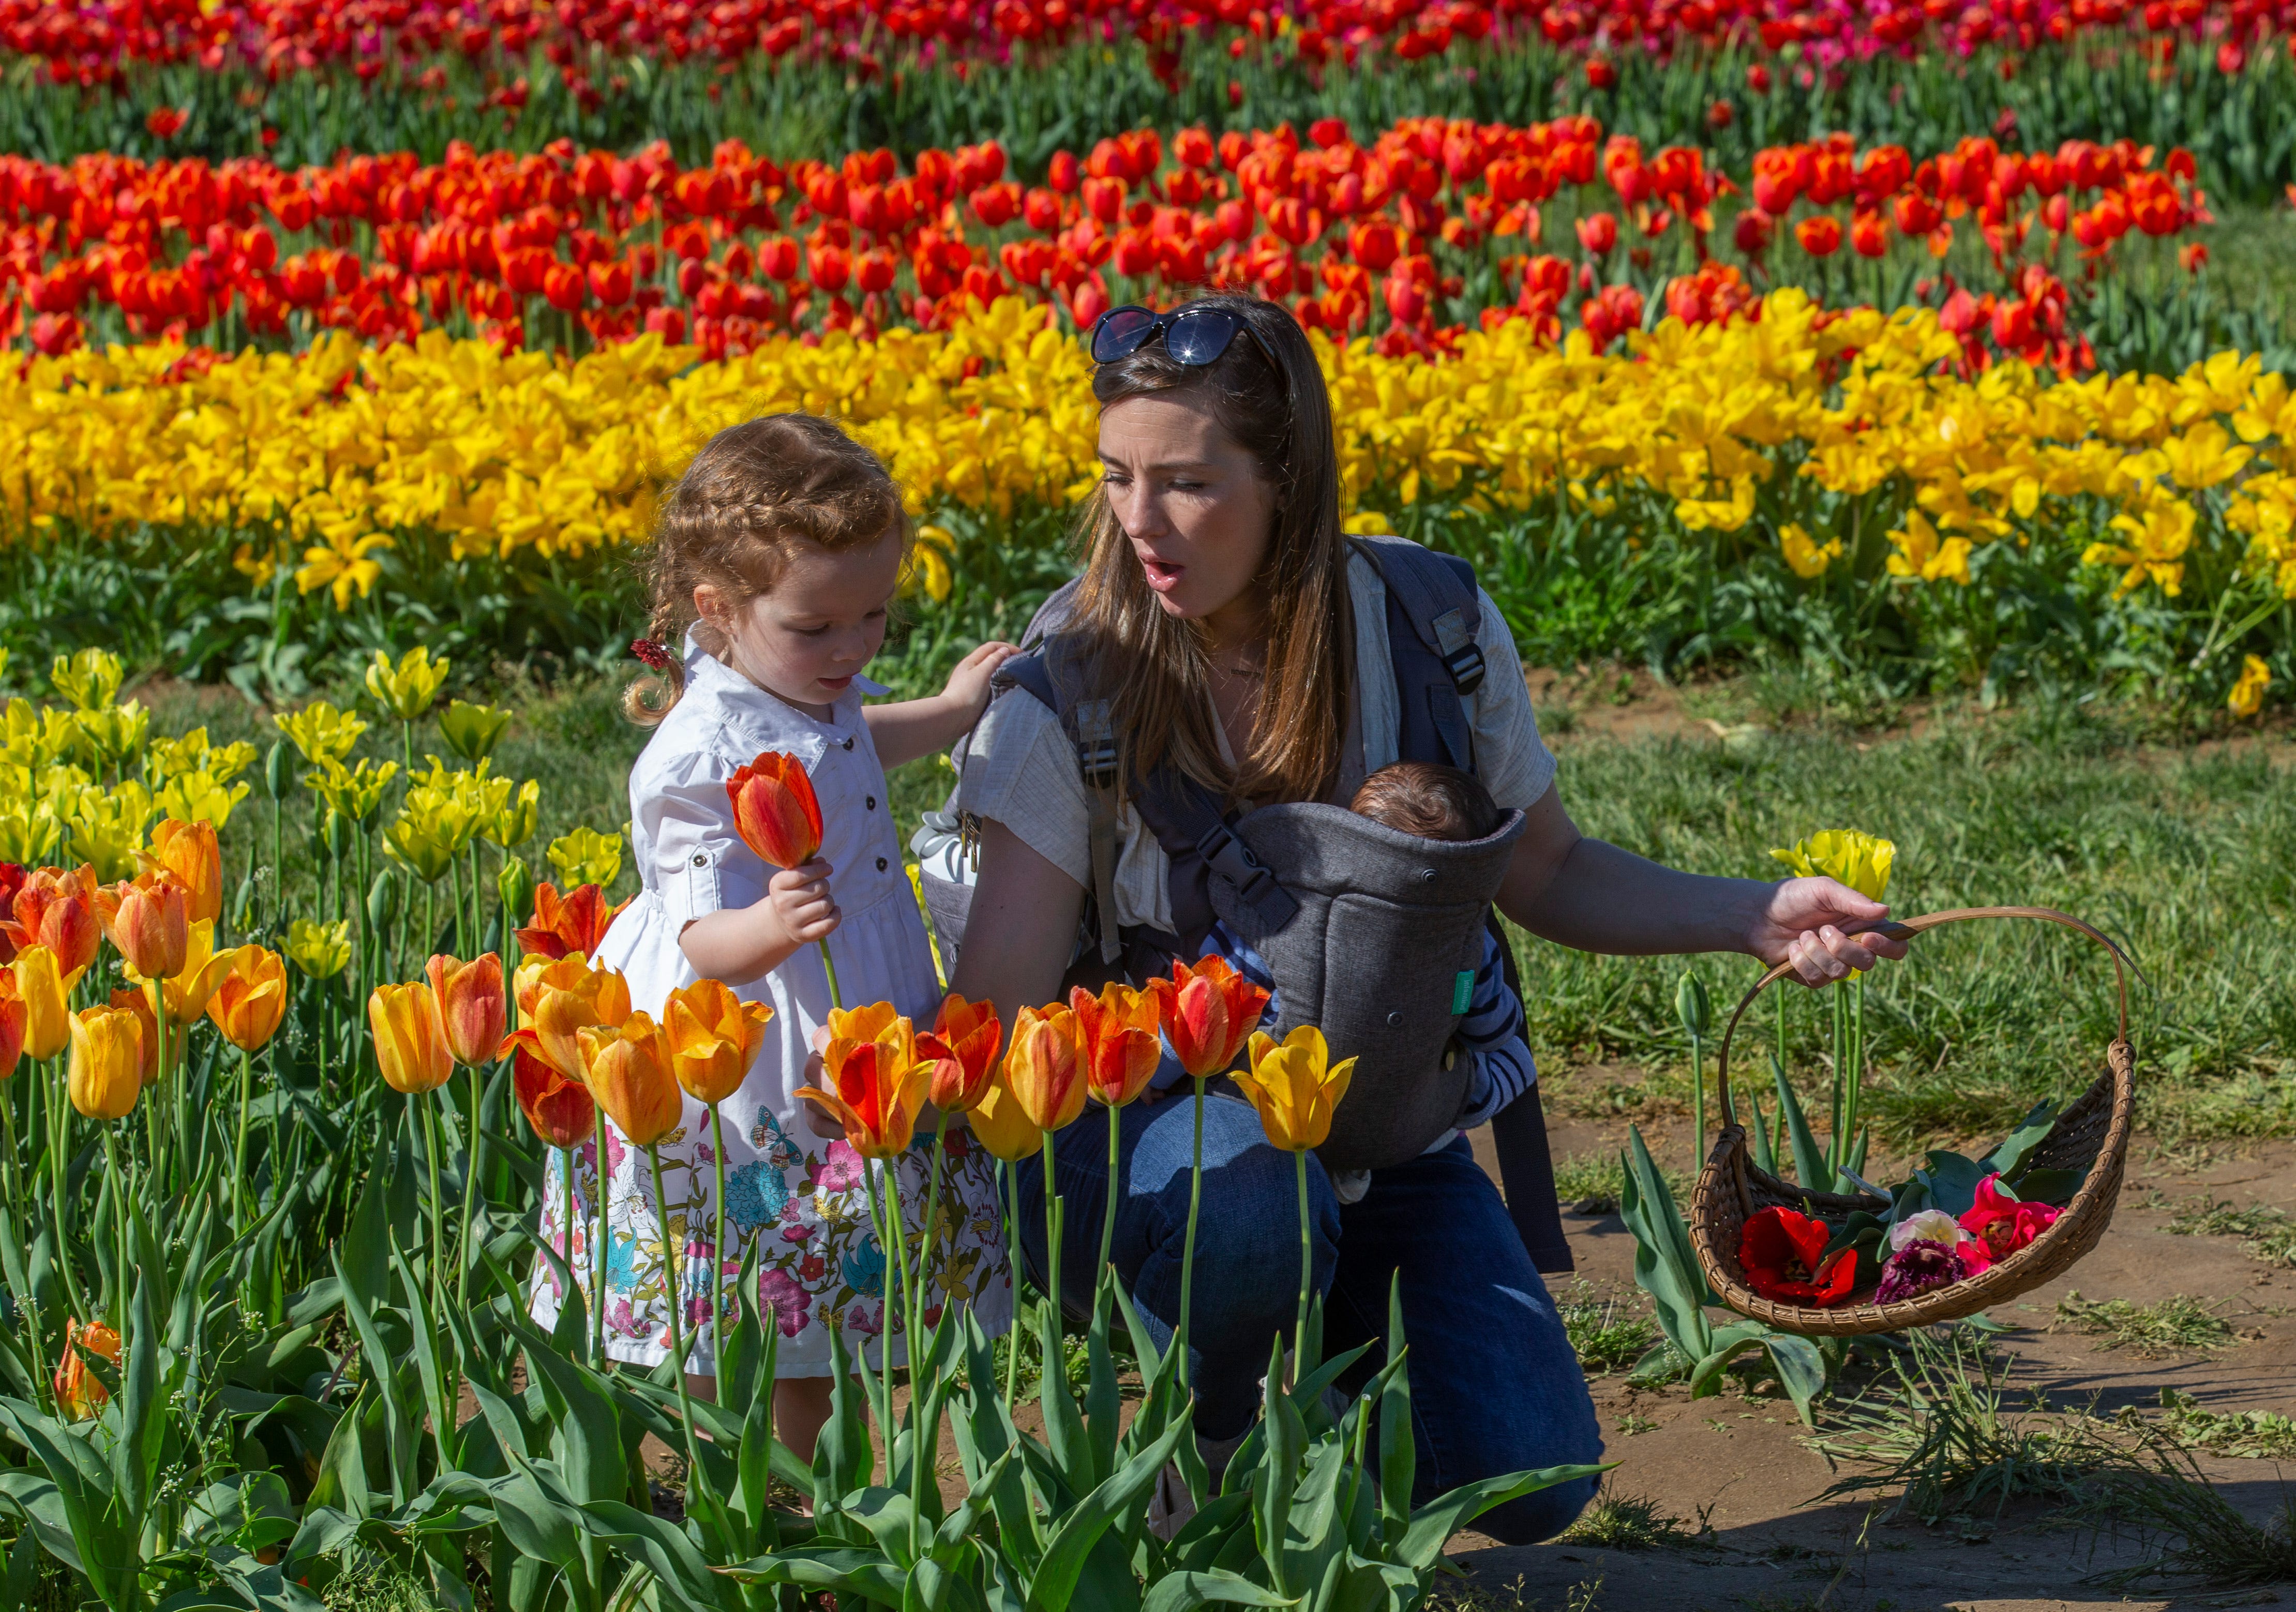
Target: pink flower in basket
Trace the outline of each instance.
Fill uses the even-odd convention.
[[[2019,1200],[2000,1186],[1997,1174],[1984,1177],[1979,1184],[1972,1208],[1958,1218],[1962,1229],[1983,1242],[1995,1259],[2003,1258],[2030,1244],[2060,1216],[2062,1210],[2043,1203]]]

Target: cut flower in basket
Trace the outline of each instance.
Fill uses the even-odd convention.
[[[1825,1252],[1833,1234],[1824,1222],[1786,1208],[1774,1207],[1759,1211],[1745,1223],[1738,1256],[1749,1286],[1763,1297],[1816,1307],[1831,1307],[1849,1298],[1856,1283],[1856,1249],[1844,1248],[1828,1258]]]
[[[1998,1174],[1986,1175],[1978,1185],[1973,1208],[1959,1217],[1959,1229],[1987,1249],[1993,1259],[2004,1258],[2031,1243],[2057,1220],[2063,1211],[2046,1203],[2021,1200],[2002,1185]]]

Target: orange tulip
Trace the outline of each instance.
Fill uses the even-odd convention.
[[[189,905],[184,888],[162,872],[148,884],[123,883],[100,890],[97,899],[111,939],[135,976],[145,980],[174,978],[184,971],[189,943]]]
[[[100,1379],[84,1365],[81,1350],[98,1355],[116,1366],[121,1354],[121,1337],[101,1322],[85,1323],[69,1318],[63,1359],[53,1377],[53,1387],[59,1406],[69,1420],[88,1420],[98,1414],[108,1401],[109,1394]]]
[[[1189,1075],[1200,1079],[1226,1072],[1242,1052],[1259,1022],[1270,994],[1237,972],[1225,958],[1214,953],[1191,965],[1175,961],[1171,978],[1152,981],[1161,1011],[1164,1030],[1180,1063]]]
[[[995,1157],[1009,1163],[1017,1162],[1040,1151],[1043,1133],[1033,1124],[1005,1082],[998,1077],[987,1085],[968,1114],[968,1124],[976,1138]]]
[[[426,965],[426,975],[439,1005],[447,1044],[457,1062],[475,1067],[499,1058],[504,1036],[506,1008],[502,963],[498,954],[490,952],[466,964],[448,954],[432,954]]]
[[[912,1022],[894,1013],[888,1002],[848,1012],[832,1012],[832,1038],[823,1054],[824,1069],[833,1089],[803,1086],[796,1093],[829,1108],[843,1125],[849,1143],[865,1158],[887,1158],[906,1151],[913,1138],[915,1119],[924,1102],[931,1078],[931,1065],[917,1059]]]
[[[572,1149],[594,1134],[595,1102],[586,1084],[569,1079],[549,1063],[522,1046],[514,1049],[513,1086],[517,1100],[537,1137],[549,1147]]]
[[[917,1037],[918,1055],[931,1060],[931,1101],[944,1113],[971,1110],[980,1101],[989,1088],[1002,1046],[1003,1026],[992,1002],[974,1003],[953,992],[939,1005],[933,1031]]]
[[[719,980],[704,979],[671,993],[664,1011],[664,1027],[671,1050],[673,1075],[685,1092],[705,1105],[720,1103],[740,1089],[762,1043],[765,1027],[775,1011],[767,1004],[742,999]]]
[[[186,951],[182,969],[164,981],[146,980],[145,990],[164,999],[169,1024],[180,1027],[197,1023],[232,962],[232,952],[213,952],[213,921],[201,921],[189,924]]]
[[[1004,1081],[1029,1121],[1041,1131],[1060,1130],[1075,1120],[1084,1109],[1087,1089],[1080,1062],[1075,1017],[1069,1008],[1051,1006],[1042,1009],[1022,1008],[1017,1016],[1004,1064]]]
[[[53,953],[68,990],[96,959],[102,937],[96,898],[97,885],[92,866],[71,871],[45,868],[34,871],[16,892],[11,910],[0,912],[0,931],[15,949],[43,945]]]
[[[135,1015],[142,1035],[141,1084],[147,1088],[155,1084],[159,1074],[160,1041],[158,1022],[147,994],[142,989],[122,988],[110,993],[109,1006]],[[185,1039],[180,1035],[172,1037],[167,1051],[171,1069],[181,1062]]]
[[[528,1022],[501,1044],[494,1056],[500,1057],[515,1046],[524,1046],[570,1079],[586,1079],[586,1060],[578,1042],[578,1031],[588,1027],[617,1027],[632,1014],[627,978],[616,970],[593,969],[580,954],[570,954],[535,970],[521,967],[517,980],[521,1013]]]
[[[370,995],[369,1016],[378,1061],[387,1084],[408,1097],[421,1095],[443,1086],[453,1073],[454,1062],[431,987],[425,982],[379,985]]]
[[[247,1052],[259,1051],[275,1035],[288,1002],[284,960],[260,945],[247,945],[226,954],[230,963],[207,1003],[207,1015],[233,1045]]]
[[[1078,1053],[1091,1096],[1109,1107],[1122,1107],[1135,1100],[1153,1076],[1160,1057],[1158,1004],[1156,995],[1111,981],[1097,998],[1079,987],[1070,992]]]
[[[162,821],[153,831],[151,849],[138,853],[139,882],[146,882],[164,873],[184,889],[189,921],[220,919],[222,897],[222,869],[217,831],[213,824],[204,821],[187,822],[172,818]]]
[[[594,955],[613,920],[628,905],[628,901],[607,908],[603,889],[594,883],[579,886],[562,897],[552,884],[545,881],[535,888],[533,921],[514,932],[524,955],[554,960],[573,953]]]
[[[668,1040],[650,1015],[639,1011],[618,1026],[586,1025],[576,1032],[590,1093],[630,1144],[648,1148],[677,1129],[683,1117],[683,1098],[671,1070]]]
[[[817,854],[823,837],[822,814],[808,774],[799,758],[783,752],[765,751],[733,774],[726,786],[737,831],[745,843],[767,863],[787,869],[811,861]]]
[[[24,1050],[29,1028],[29,1007],[18,992],[12,968],[0,969],[0,1081],[12,1075]]]

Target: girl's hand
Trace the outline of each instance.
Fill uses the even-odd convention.
[[[793,945],[799,946],[824,939],[837,928],[842,915],[830,894],[827,880],[833,869],[825,861],[816,860],[775,872],[769,882],[767,900],[775,919]]]
[[[962,659],[953,671],[941,698],[964,715],[964,725],[969,727],[987,708],[991,676],[1004,661],[1019,652],[1017,645],[994,641],[983,643]]]
[[[808,1128],[818,1138],[824,1140],[840,1140],[845,1135],[842,1124],[832,1112],[810,1097],[801,1100]],[[816,1028],[812,1037],[812,1050],[805,1067],[802,1084],[820,1088],[824,1068],[823,1053],[831,1038],[828,1027],[824,1025]]]

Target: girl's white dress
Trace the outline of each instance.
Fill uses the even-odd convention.
[[[748,848],[734,829],[725,784],[734,771],[767,749],[793,754],[804,762],[821,805],[831,888],[842,916],[829,942],[847,1008],[888,1000],[928,1029],[942,994],[892,818],[886,781],[861,712],[863,694],[885,691],[858,677],[822,722],[783,702],[687,640],[685,691],[640,756],[630,779],[632,848],[643,890],[611,924],[594,961],[627,973],[633,1007],[660,1017],[670,991],[697,979],[677,940],[687,921],[761,900],[775,870]],[[816,1137],[797,1099],[816,1027],[825,1024],[832,1000],[818,947],[808,945],[738,994],[773,1006],[762,1048],[741,1091],[719,1106],[726,1154],[727,1245],[722,1261],[730,1322],[734,1280],[754,1238],[758,1252],[760,1313],[770,1305],[778,1321],[780,1376],[826,1375],[832,1368],[828,1328],[842,1329],[849,1354],[900,1327],[899,1304],[886,1305],[887,1258],[872,1230],[865,1163],[844,1141]],[[961,1128],[950,1133],[932,1252],[922,1281],[928,1326],[948,1303],[970,1304],[992,1334],[1009,1322],[1012,1297],[993,1158]],[[645,1156],[609,1126],[606,1329],[613,1358],[651,1367],[670,1354],[664,1245]],[[659,1144],[672,1245],[680,1250],[689,1371],[711,1369],[707,1291],[717,1210],[709,1109],[687,1098],[684,1127]],[[594,1142],[575,1150],[576,1221],[569,1250],[563,1221],[563,1156],[554,1151],[542,1226],[587,1293],[592,1274],[598,1167]],[[913,1259],[923,1232],[931,1136],[922,1132],[898,1170],[906,1233]],[[556,1322],[560,1294],[545,1261],[531,1293],[532,1315],[546,1330]]]

